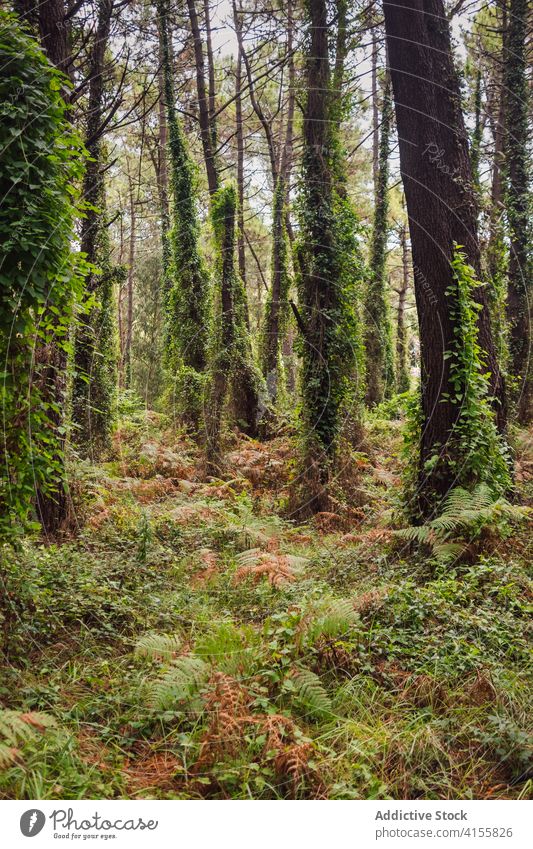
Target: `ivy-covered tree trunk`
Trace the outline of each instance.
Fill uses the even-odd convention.
[[[529,96],[527,75],[526,40],[528,17],[528,0],[510,0],[507,32],[504,44],[504,89],[506,102],[505,165],[506,193],[506,206],[510,240],[507,311],[510,328],[509,349],[511,375],[519,382],[514,395],[516,403],[518,420],[524,425],[531,420],[533,396],[533,371],[531,361],[531,300],[533,296],[531,244],[531,206],[528,139]]]
[[[392,116],[392,103],[390,85],[390,79],[387,75],[384,88],[375,205],[369,272],[370,274],[365,302],[366,400],[367,405],[374,406],[390,395],[394,386],[394,365],[392,347],[392,339],[387,288],[388,280],[386,273],[386,256],[388,225],[388,184],[390,139]]]
[[[472,181],[471,163],[462,113],[458,79],[453,64],[449,27],[442,0],[402,0],[384,3],[385,24],[398,130],[401,170],[408,211],[421,348],[422,411],[417,502],[422,513],[430,512],[439,496],[443,496],[454,484],[459,457],[449,458],[448,447],[461,411],[461,390],[465,376],[456,384],[449,360],[457,342],[458,284],[453,264],[457,245],[461,245],[466,261],[479,278],[480,255],[476,232],[477,213]],[[498,400],[498,417],[500,429],[505,425],[505,414],[503,385],[494,351],[485,291],[479,287],[470,293],[480,305],[478,324],[480,355],[491,374],[491,392]],[[467,458],[472,446],[454,446]]]
[[[235,267],[236,227],[236,192],[234,186],[227,186],[220,189],[212,198],[211,213],[217,254],[216,263],[216,285],[213,347],[210,366],[211,378],[211,391],[206,412],[208,468],[215,473],[220,469],[220,438],[223,410],[230,389],[233,415],[241,430],[250,436],[256,436],[258,431],[258,397],[260,376],[254,366],[246,322],[244,285]]]
[[[80,316],[75,336],[74,375],[72,394],[73,439],[82,455],[98,458],[108,449],[114,420],[118,377],[118,350],[116,324],[115,286],[119,278],[124,275],[123,269],[115,268],[111,261],[111,249],[106,217],[106,200],[104,178],[105,153],[102,141],[102,127],[104,104],[105,58],[115,0],[99,0],[97,26],[91,55],[89,77],[89,99],[87,116],[86,145],[89,155],[83,187],[83,195],[88,207],[81,229],[81,248],[94,268],[87,279],[87,292],[94,300],[87,314]]]
[[[46,345],[37,347],[35,356],[36,366],[39,371],[44,403],[48,406],[50,420],[54,430],[57,448],[54,460],[63,467],[66,438],[66,417],[65,413],[67,388],[67,350],[55,341],[51,341]],[[34,17],[34,23],[38,25],[39,39],[50,62],[62,73],[67,76],[70,70],[70,54],[65,5],[63,0],[43,0]],[[36,486],[36,505],[43,532],[50,537],[56,534],[66,520],[68,512],[68,488],[65,471],[54,492],[50,491],[46,488]],[[70,92],[66,84],[62,89],[63,99],[68,100]],[[25,11],[24,16],[31,23],[32,13]]]
[[[158,9],[163,61],[164,90],[168,124],[170,155],[171,187],[173,205],[170,238],[172,253],[168,296],[167,357],[170,368],[177,374],[184,367],[193,383],[198,384],[194,374],[203,372],[206,368],[209,324],[209,279],[199,248],[199,227],[196,210],[196,191],[193,175],[193,167],[176,112],[168,21],[168,7],[165,0],[158,0]],[[183,389],[187,393],[187,377]],[[192,397],[189,402],[198,406]]]
[[[0,175],[0,195],[9,200],[0,205],[0,353],[3,374],[0,383],[0,406],[2,410],[2,472],[0,476],[0,539],[11,540],[27,529],[30,518],[35,518],[33,496],[37,492],[36,512],[46,531],[56,531],[65,514],[64,447],[64,390],[69,328],[75,302],[81,291],[80,264],[71,251],[77,207],[76,186],[82,178],[83,150],[67,119],[60,91],[64,80],[47,59],[34,38],[30,37],[13,15],[0,10],[0,101],[2,105],[0,147],[3,151],[3,165]]]
[[[326,509],[329,501],[328,490],[341,424],[341,411],[350,391],[350,380],[353,376],[358,339],[354,284],[356,250],[352,240],[356,222],[345,198],[343,154],[338,137],[338,114],[339,98],[331,84],[327,5],[326,0],[309,0],[307,7],[309,27],[303,136],[303,168],[301,187],[301,233],[298,254],[300,273],[298,284],[299,296],[302,370],[301,375],[303,438],[304,436],[303,502],[299,512],[303,515]]]

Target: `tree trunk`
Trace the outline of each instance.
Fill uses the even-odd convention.
[[[372,31],[371,79],[372,111],[372,168],[374,188],[374,196],[377,197],[378,185],[379,155],[379,115],[378,92],[377,67],[378,61],[378,43],[375,26]]]
[[[115,0],[99,0],[97,26],[91,53],[89,76],[89,97],[86,130],[86,147],[89,153],[83,185],[83,195],[89,206],[81,228],[81,250],[101,272],[88,274],[86,285],[89,294],[95,294],[100,305],[92,308],[88,316],[82,316],[76,330],[75,347],[75,375],[73,385],[73,421],[76,426],[73,436],[81,451],[92,458],[98,457],[107,448],[110,436],[116,387],[116,354],[113,350],[112,306],[115,277],[111,267],[109,237],[105,220],[105,191],[102,155],[102,126],[104,111],[105,71],[105,54],[108,43]]]
[[[305,503],[298,509],[302,516],[327,509],[329,502],[328,489],[339,427],[339,412],[342,392],[339,385],[338,336],[340,332],[341,304],[340,258],[336,227],[334,181],[337,165],[335,158],[337,122],[336,104],[339,100],[331,88],[326,0],[309,0],[309,44],[307,58],[307,97],[304,112],[303,136],[304,140],[302,193],[302,233],[299,261],[301,276],[299,287],[299,304],[302,314],[297,313],[302,340],[302,418],[305,437],[303,482]]]
[[[527,424],[531,419],[533,395],[533,380],[530,339],[532,286],[531,281],[531,242],[529,212],[528,94],[526,46],[528,7],[527,0],[510,0],[508,30],[505,40],[504,61],[504,89],[506,101],[505,164],[506,188],[506,203],[510,240],[507,311],[510,331],[509,349],[511,375],[520,382],[514,399],[517,407],[517,418],[521,424]]]
[[[56,458],[64,464],[65,435],[61,435],[60,429],[65,423],[65,403],[67,387],[67,353],[53,342],[36,351],[35,359],[43,389],[43,402],[49,401],[49,410],[48,415],[56,435],[57,445]],[[39,7],[37,15],[25,4],[20,4],[19,12],[31,24],[38,24],[40,41],[51,63],[63,73],[68,75],[70,59],[68,31],[65,19],[65,8],[63,0],[43,0]],[[65,477],[59,482],[56,493],[36,491],[36,503],[37,511],[44,534],[52,536],[57,533],[67,517],[68,506],[67,482]],[[63,94],[68,100],[68,92],[65,88]]]
[[[213,130],[214,124],[214,115],[210,115],[210,102],[207,91],[205,65],[201,33],[196,9],[195,0],[187,0],[191,29],[193,38],[196,69],[196,76],[200,130],[202,144],[207,175],[209,191],[211,195],[216,192],[219,184],[216,163],[216,145],[212,144],[217,132]]]
[[[454,483],[454,475],[446,462],[427,471],[426,462],[445,447],[461,408],[450,400],[456,396],[450,380],[450,362],[446,355],[455,345],[454,324],[450,312],[450,293],[457,291],[451,264],[455,245],[460,245],[469,264],[480,274],[480,255],[476,229],[477,214],[466,133],[462,114],[458,79],[453,64],[449,28],[442,0],[392,0],[384,4],[385,24],[398,130],[401,169],[409,219],[421,348],[422,404],[423,421],[421,441],[419,481],[421,510],[426,513],[432,509],[432,500],[424,498],[429,492],[443,496]],[[476,294],[482,309],[479,315],[479,343],[486,353],[487,365],[492,375],[492,391],[501,403],[498,408],[499,426],[503,429],[505,418],[503,387],[493,346],[486,292],[480,288]]]
[[[407,335],[405,323],[405,312],[406,298],[409,285],[409,259],[407,241],[407,227],[403,225],[400,231],[400,242],[402,253],[402,274],[400,286],[398,293],[397,329],[396,346],[396,358],[397,392],[402,393],[408,391],[410,385],[408,364],[407,359]]]
[[[130,175],[129,180],[130,231],[128,261],[127,286],[127,301],[125,335],[122,367],[123,379],[125,388],[130,388],[131,382],[131,353],[133,322],[133,301],[134,279],[135,248],[136,230],[136,215],[133,180]]]
[[[237,223],[237,244],[239,273],[246,286],[245,234],[244,236],[244,142],[241,89],[242,83],[242,58],[239,50],[237,59],[236,76],[236,127],[237,149],[237,178],[238,200]]]
[[[366,376],[367,382],[365,399],[368,406],[375,406],[391,393],[393,385],[393,364],[392,343],[387,286],[388,282],[386,271],[386,254],[388,230],[388,212],[389,204],[388,193],[389,155],[392,114],[390,79],[388,75],[384,87],[377,182],[371,249],[368,290],[365,305],[365,322]]]

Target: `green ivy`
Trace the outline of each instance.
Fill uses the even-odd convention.
[[[482,308],[473,295],[480,284],[460,248],[456,244],[453,258],[454,284],[447,289],[450,316],[454,327],[454,346],[444,354],[449,363],[451,393],[442,393],[441,398],[457,406],[458,411],[455,423],[444,446],[435,444],[433,455],[426,461],[423,472],[435,474],[440,467],[446,477],[452,476],[455,486],[470,491],[480,484],[486,484],[495,498],[509,491],[512,485],[509,449],[497,428],[490,390],[490,376],[486,366],[486,356],[478,341],[478,315]],[[409,405],[405,442],[407,463],[406,495],[414,505],[416,483],[412,470],[419,465],[412,463],[412,450],[419,447],[421,429],[425,425],[421,411],[420,393]]]
[[[83,145],[66,117],[66,108],[60,93],[66,81],[50,64],[33,38],[23,29],[14,15],[1,11],[0,16],[0,146],[2,152],[0,224],[0,400],[2,411],[2,473],[0,477],[0,538],[12,539],[34,524],[32,506],[35,489],[43,495],[56,493],[62,476],[61,435],[52,423],[60,408],[47,392],[37,352],[56,345],[69,353],[69,331],[74,305],[82,291],[85,262],[71,250],[75,219],[78,213],[78,188],[83,172]]]

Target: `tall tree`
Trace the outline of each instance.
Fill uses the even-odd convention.
[[[467,410],[461,402],[461,395],[469,391],[468,375],[460,374],[452,356],[461,342],[463,304],[454,258],[460,245],[465,259],[475,275],[480,276],[480,254],[476,228],[477,214],[467,139],[462,113],[458,78],[453,63],[449,26],[442,0],[393,0],[384,4],[385,23],[399,141],[401,170],[408,212],[421,347],[422,413],[418,481],[418,506],[422,513],[430,513],[436,502],[458,481],[458,471],[462,469],[463,481],[483,448],[467,445],[455,436]],[[505,421],[503,385],[493,347],[487,298],[483,287],[477,286],[471,294],[479,305],[477,328],[483,374],[487,368],[491,374],[490,392],[497,398],[499,427],[503,428]],[[491,474],[497,461],[491,454],[481,460],[487,475]],[[472,359],[472,376],[477,367]]]
[[[42,372],[42,383],[44,399],[49,408],[49,414],[57,440],[56,462],[61,463],[64,456],[66,437],[66,415],[65,417],[67,382],[67,351],[61,343],[51,341],[46,346],[38,346],[36,353],[36,361]],[[64,0],[44,0],[35,12],[27,8],[20,8],[20,13],[31,24],[32,20],[39,34],[40,41],[50,62],[62,73],[66,76],[71,69],[68,27]],[[54,535],[60,528],[68,513],[68,486],[65,474],[54,490],[37,486],[36,491],[37,510],[43,530],[48,535]],[[63,98],[68,102],[70,91],[65,79],[62,88]]]
[[[516,392],[518,420],[524,424],[531,420],[533,397],[533,373],[530,341],[532,284],[531,227],[530,219],[531,205],[528,140],[529,122],[526,41],[528,10],[527,0],[509,0],[508,30],[504,42],[504,89],[506,121],[505,148],[506,206],[510,239],[507,310],[510,326],[510,372],[520,382]]]
[[[0,46],[0,100],[1,104],[0,143],[3,155],[0,189],[4,201],[0,207],[0,355],[3,373],[0,383],[0,404],[2,411],[2,473],[0,477],[0,537],[11,540],[25,530],[32,515],[34,489],[37,488],[37,515],[48,530],[56,530],[64,515],[65,497],[63,450],[64,367],[67,359],[69,327],[82,282],[79,262],[72,252],[77,195],[75,188],[83,174],[83,153],[78,139],[72,132],[60,92],[64,79],[13,15],[0,10],[1,41]]]
[[[208,55],[209,66],[208,70],[210,85],[209,92],[207,86],[203,43],[195,0],[187,0],[188,11],[194,47],[200,131],[210,195],[215,193],[219,186],[219,182],[216,159],[216,140],[217,136],[216,127],[216,119],[214,109],[214,89],[212,65],[212,49]],[[207,47],[210,51],[210,39]]]
[[[369,271],[370,275],[365,303],[365,315],[366,383],[366,402],[370,407],[379,403],[392,392],[394,381],[394,370],[388,296],[388,280],[386,272],[386,255],[388,228],[389,189],[388,185],[390,141],[392,114],[392,102],[390,86],[390,78],[387,73],[384,87],[374,215]]]
[[[254,367],[249,335],[246,324],[246,295],[243,282],[235,266],[236,228],[236,192],[234,186],[230,185],[221,188],[212,198],[211,212],[216,248],[216,274],[214,332],[212,350],[210,395],[207,412],[207,457],[209,469],[216,474],[220,467],[220,435],[223,411],[229,388],[231,392],[230,400],[234,418],[242,430],[250,436],[258,435],[258,410],[259,374]]]
[[[115,0],[99,0],[96,30],[90,56],[89,89],[86,128],[86,145],[89,155],[83,186],[83,196],[88,206],[81,230],[81,248],[94,268],[87,279],[87,292],[94,300],[87,314],[81,316],[76,330],[75,345],[72,414],[74,425],[73,438],[81,452],[87,456],[97,457],[108,449],[115,409],[118,372],[118,353],[115,322],[115,287],[124,270],[114,267],[111,258],[111,248],[106,216],[106,196],[104,175],[105,155],[103,136],[105,117],[104,93],[107,76],[106,57]]]
[[[303,137],[304,144],[301,189],[301,234],[298,249],[300,272],[299,293],[302,371],[302,422],[304,434],[304,503],[300,511],[305,514],[325,509],[329,501],[328,489],[341,425],[341,412],[350,390],[350,379],[353,375],[357,340],[353,260],[355,251],[352,239],[355,223],[348,207],[344,183],[344,159],[338,136],[338,95],[333,89],[331,80],[327,6],[326,0],[308,0],[308,40]]]
[[[248,305],[244,283],[234,267],[236,196],[233,185],[221,187],[216,144],[217,132],[213,57],[210,36],[207,40],[208,85],[206,81],[205,58],[195,0],[187,0],[194,47],[200,131],[211,202],[211,215],[217,252],[217,270],[214,299],[218,306],[218,315],[215,319],[212,359],[210,366],[210,382],[211,408],[207,417],[208,439],[208,460],[211,466],[219,450],[218,438],[221,430],[221,418],[228,387],[230,391],[232,413],[240,428],[251,437],[257,435],[260,415],[259,375],[253,362],[249,340],[243,337],[247,334],[248,318]],[[228,337],[236,348],[233,354],[224,350]],[[210,33],[208,0],[204,7],[206,26]],[[224,225],[229,229],[224,235],[220,230]],[[222,330],[221,323],[231,325]],[[244,317],[244,328],[240,325]]]
[[[402,257],[400,288],[397,290],[398,300],[396,334],[396,388],[399,393],[408,392],[410,385],[409,370],[408,365],[407,332],[405,321],[406,301],[409,285],[409,254],[407,242],[407,226],[403,223],[400,229],[400,245]]]
[[[206,268],[199,246],[199,227],[196,208],[196,189],[194,184],[193,167],[176,111],[170,41],[168,5],[164,0],[159,0],[158,9],[162,48],[165,102],[167,113],[170,149],[171,188],[173,202],[171,239],[172,255],[168,295],[168,315],[167,344],[170,367],[176,372],[183,366],[199,373],[204,371],[207,363],[207,350],[209,323],[209,282]]]

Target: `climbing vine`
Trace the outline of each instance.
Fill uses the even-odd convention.
[[[209,277],[199,249],[199,229],[196,206],[196,192],[194,169],[176,113],[171,61],[167,3],[163,0],[158,1],[163,59],[164,88],[169,130],[169,145],[173,207],[171,222],[170,239],[171,253],[169,274],[167,343],[168,361],[173,369],[178,369],[180,364],[198,371],[204,371],[207,360],[207,347],[209,327]]]
[[[2,472],[0,476],[0,537],[11,540],[34,522],[32,503],[36,488],[44,496],[56,492],[62,478],[61,434],[53,423],[62,401],[50,395],[45,384],[47,377],[35,353],[55,345],[69,352],[69,329],[75,303],[81,293],[86,265],[71,249],[75,218],[78,213],[78,186],[83,173],[83,146],[66,117],[66,109],[60,93],[66,81],[49,63],[36,43],[11,14],[0,11],[0,146],[2,152],[0,223],[0,399],[2,414]]]
[[[246,320],[246,295],[243,282],[235,266],[236,235],[235,230],[236,204],[236,191],[234,185],[227,185],[216,192],[211,199],[211,217],[214,235],[216,253],[214,315],[214,325],[210,358],[210,400],[207,412],[208,460],[212,465],[218,456],[223,407],[229,390],[234,420],[244,432],[251,436],[257,434],[259,423],[259,398],[262,386],[261,377],[254,364]]]
[[[478,316],[481,306],[473,295],[480,284],[460,248],[456,246],[453,258],[454,284],[447,289],[450,313],[455,329],[454,346],[444,355],[449,361],[451,393],[442,393],[441,400],[457,407],[457,416],[445,445],[434,445],[434,454],[427,459],[419,474],[431,474],[435,480],[441,474],[446,478],[452,477],[454,485],[470,490],[481,484],[487,485],[495,498],[509,491],[512,485],[509,450],[496,425],[493,403],[490,393],[490,376],[487,370],[485,354],[478,341]],[[405,436],[407,450],[407,497],[412,496],[411,508],[416,502],[413,490],[415,483],[413,473],[412,452],[419,443],[419,435],[425,424],[420,409],[420,397],[409,404],[408,421]]]

